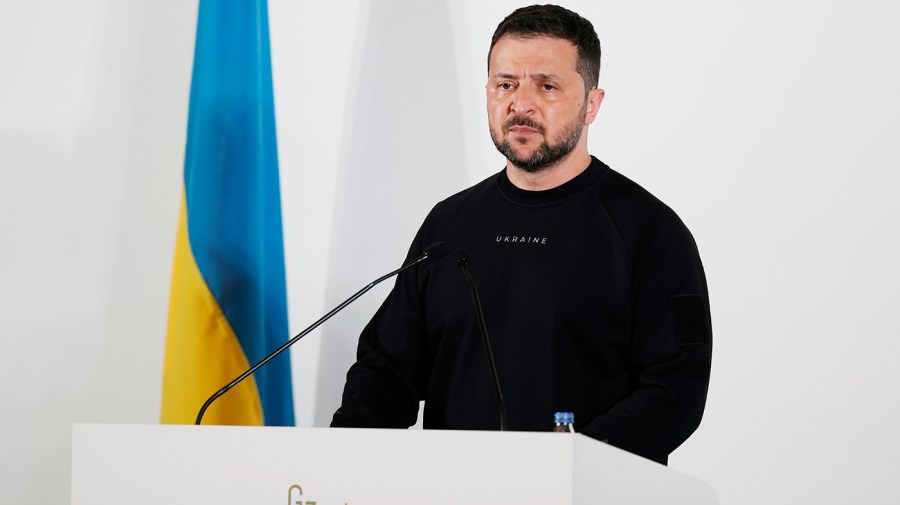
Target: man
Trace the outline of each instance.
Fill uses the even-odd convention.
[[[497,429],[500,417],[466,279],[457,267],[457,258],[464,253],[470,260],[469,270],[478,285],[511,430],[549,431],[555,411],[573,411],[576,431],[662,463],[697,428],[704,408],[710,368],[711,338],[706,282],[694,240],[675,213],[647,192],[587,153],[587,134],[605,94],[597,86],[601,47],[591,23],[576,14],[558,6],[533,6],[516,10],[497,27],[489,50],[487,93],[489,125],[494,143],[508,160],[504,171],[436,205],[424,222],[410,248],[410,260],[434,243],[445,242],[453,253],[399,275],[394,289],[360,336],[357,361],[349,370],[341,407],[334,415],[332,426],[408,427],[416,422],[419,400],[425,400],[423,427],[441,429]]]

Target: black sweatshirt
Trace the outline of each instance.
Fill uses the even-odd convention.
[[[524,191],[511,184],[504,171],[437,204],[427,217],[411,246],[408,259],[415,258],[432,243],[445,242],[452,253],[399,275],[393,290],[360,336],[357,361],[348,371],[341,409],[336,412],[331,426],[408,427],[416,422],[419,400],[425,400],[424,428],[498,430],[499,413],[469,288],[456,260],[462,255],[469,257],[469,271],[477,284],[508,413],[509,430],[549,431],[556,411],[574,411],[576,431],[661,463],[698,427],[704,408],[710,372],[711,330],[706,280],[694,240],[676,214],[661,201],[595,158],[587,170],[561,186],[545,191]]]

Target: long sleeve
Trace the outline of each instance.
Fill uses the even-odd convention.
[[[424,344],[424,327],[422,305],[417,286],[420,266],[404,272],[399,275],[391,292],[360,335],[357,353],[357,361],[349,370],[340,408],[334,415],[332,423],[333,427],[407,428],[416,423],[419,401],[423,396],[422,385],[427,378],[429,360]],[[407,262],[421,253],[420,233],[415,239],[408,255]]]
[[[675,214],[670,211],[635,226],[635,235],[624,237],[631,256],[631,301],[632,341],[627,357],[627,368],[632,392],[603,415],[597,417],[581,430],[584,434],[662,463],[666,463],[668,454],[682,443],[699,425],[704,409],[709,380],[711,360],[711,327],[707,285],[703,268],[693,238]]]

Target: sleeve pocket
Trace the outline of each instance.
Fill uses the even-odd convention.
[[[675,325],[675,336],[677,345],[682,346],[711,343],[711,331],[709,318],[704,297],[700,295],[676,295],[671,298]]]

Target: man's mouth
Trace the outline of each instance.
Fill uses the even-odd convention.
[[[541,132],[537,129],[526,126],[519,125],[513,126],[508,128],[508,132],[511,133],[524,136],[525,135],[537,134]]]

